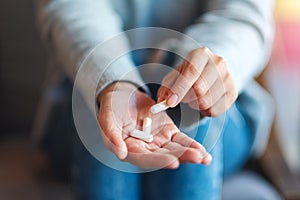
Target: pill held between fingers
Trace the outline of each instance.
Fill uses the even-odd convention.
[[[153,135],[149,134],[146,133],[137,129],[134,129],[134,130],[130,132],[130,136],[134,137],[138,139],[140,139],[144,141],[149,142],[149,143],[153,141]]]
[[[169,107],[166,103],[166,101],[163,101],[159,103],[152,106],[150,110],[151,112],[151,113],[155,114],[168,109]]]
[[[144,117],[143,124],[143,132],[148,133],[146,134],[151,134],[151,131],[152,119],[148,117],[146,117],[145,119]]]

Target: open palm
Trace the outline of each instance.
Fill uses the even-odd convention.
[[[126,161],[143,168],[177,168],[180,163],[185,163],[187,162],[209,164],[211,160],[211,157],[200,144],[185,134],[180,132],[168,115],[164,112],[153,115],[149,111],[151,106],[156,103],[146,94],[139,91],[133,86],[127,83],[123,85],[111,88],[101,95],[100,104],[100,111],[98,116],[98,120],[101,128],[105,146],[115,153],[119,159]],[[143,119],[147,117],[151,117],[153,122],[152,125],[152,133],[154,136],[153,142],[149,143],[129,136],[130,131],[136,128],[141,129]]]

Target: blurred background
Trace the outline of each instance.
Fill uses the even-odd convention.
[[[67,182],[57,178],[50,166],[47,158],[31,139],[31,134],[37,109],[38,103],[41,97],[43,84],[47,67],[47,59],[46,54],[35,25],[34,4],[32,0],[5,0],[0,2],[0,92],[1,90],[0,99],[0,200],[39,199],[71,199],[70,192],[70,188]]]
[[[48,158],[32,139],[32,132],[36,128],[38,107],[43,92],[43,84],[46,76],[47,62],[46,52],[40,40],[35,24],[34,5],[31,0],[8,0],[0,2],[0,89],[1,93],[0,97],[0,199],[72,199],[71,187],[68,180],[59,178],[52,168]],[[300,167],[300,0],[277,0],[276,9],[274,14],[276,21],[276,37],[271,61],[259,80],[273,96],[276,104],[277,113],[269,145],[265,155],[254,167],[274,186],[285,199],[300,199],[299,193]]]
[[[278,137],[285,157],[291,169],[295,170],[299,172],[300,168],[300,0],[278,0],[275,13],[277,35],[275,39],[273,54],[270,65],[267,69],[266,79],[267,85],[276,102],[277,112],[277,117],[275,123],[276,128],[278,133]]]

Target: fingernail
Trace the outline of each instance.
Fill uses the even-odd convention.
[[[178,100],[178,96],[175,94],[173,94],[167,101],[168,106],[172,107],[176,106]]]
[[[202,160],[205,156],[203,152],[200,152],[199,155],[199,159]]]
[[[205,157],[210,154],[205,150],[207,149],[203,149],[198,153],[200,153],[199,157],[203,159]]]
[[[123,150],[119,150],[118,153],[118,155],[119,159],[123,160],[124,159],[127,157],[127,151]]]
[[[164,99],[162,97],[158,97],[157,100],[157,102],[162,102]]]
[[[121,160],[125,159],[127,156],[127,149],[121,148],[116,148],[114,145],[113,148],[113,152],[115,152],[118,158]]]
[[[207,165],[208,165],[212,162],[212,158],[211,154],[207,154],[203,159],[202,164]]]

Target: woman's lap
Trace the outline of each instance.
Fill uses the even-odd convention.
[[[76,143],[75,147],[74,168],[75,186],[79,199],[132,199],[178,199],[182,200],[187,199],[220,199],[223,174],[227,175],[239,169],[248,158],[252,141],[248,125],[234,105],[226,114],[224,126],[221,133],[212,150],[213,162],[208,166],[192,164],[182,164],[177,170],[169,170],[163,169],[142,174],[121,172],[106,166],[95,159],[86,151],[80,142]],[[198,132],[195,139],[201,142],[206,141],[203,137],[209,125],[211,120],[209,120],[198,128]],[[208,149],[212,148],[205,145]],[[208,138],[210,132],[208,131]]]

